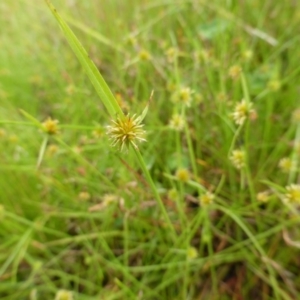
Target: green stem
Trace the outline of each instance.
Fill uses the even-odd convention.
[[[147,168],[143,158],[139,150],[137,149],[134,146],[132,147],[135,153],[138,160],[139,164],[142,169],[147,180],[151,188],[155,198],[158,204],[166,222],[170,230],[171,230],[173,239],[175,240],[176,236],[176,232],[173,226],[168,214],[159,194],[150,174]]]
[[[196,161],[195,155],[193,147],[190,133],[187,122],[185,121],[185,133],[188,146],[188,149],[190,158],[193,171],[195,178],[196,180],[198,176]],[[183,118],[186,120],[186,116],[185,109],[183,109]]]
[[[46,135],[44,139],[40,148],[39,154],[37,162],[36,169],[39,169],[40,166],[43,158],[44,156],[44,155],[48,141],[48,135]]]

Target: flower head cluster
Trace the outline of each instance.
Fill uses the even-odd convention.
[[[213,194],[209,192],[205,192],[207,193],[203,194],[199,197],[199,201],[202,207],[203,206],[207,206],[211,204],[211,202],[212,204],[215,197],[214,194]]]
[[[243,99],[241,102],[236,105],[233,114],[232,112],[232,116],[234,120],[237,125],[242,125],[250,114],[254,113],[254,110],[252,109],[253,103],[251,102],[247,102],[247,101]]]
[[[72,292],[65,290],[59,290],[56,295],[55,298],[55,300],[73,300],[74,298]]]
[[[151,59],[151,55],[150,54],[147,50],[143,49],[139,52],[139,56],[140,60],[142,60],[147,61]]]
[[[233,150],[231,155],[230,158],[230,159],[233,164],[237,169],[241,169],[245,166],[246,160],[246,156],[245,151],[241,150]]]
[[[175,92],[172,97],[172,101],[175,103],[179,103],[183,104],[188,107],[190,106],[192,101],[192,97],[193,91],[188,87],[182,87],[182,88],[176,91]]]
[[[196,248],[191,246],[187,249],[187,259],[190,260],[196,259],[198,256],[198,252]]]
[[[235,66],[230,67],[228,73],[228,74],[233,80],[237,80],[240,76],[242,72],[242,68],[239,66],[237,65],[233,65]]]
[[[58,125],[59,121],[58,120],[54,120],[50,117],[48,117],[42,124],[43,131],[50,135],[54,135],[58,133],[59,133],[59,129]]]
[[[137,150],[138,146],[136,145],[140,142],[146,141],[145,137],[144,139],[145,132],[142,128],[144,124],[141,124],[141,118],[135,115],[131,116],[129,114],[117,117],[116,120],[112,120],[112,125],[107,127],[107,133],[112,141],[112,146],[118,146],[121,151],[123,150],[124,146],[129,147],[130,144],[134,146]]]
[[[270,191],[266,190],[267,191],[264,191],[257,193],[256,197],[259,202],[264,203],[268,202],[269,201],[271,196]]]
[[[279,80],[273,79],[275,80],[270,80],[267,85],[268,89],[272,91],[278,91],[281,87],[281,82]]]
[[[180,115],[178,114],[174,114],[170,120],[169,123],[170,128],[171,128],[177,131],[182,131],[184,128],[185,122],[184,118]]]
[[[179,170],[178,168],[175,174],[175,175],[179,181],[184,182],[186,182],[190,180],[190,175],[188,170],[184,168],[180,168]]]
[[[286,157],[283,158],[279,161],[278,166],[282,172],[287,173],[288,173],[294,169],[295,167],[294,163],[293,162],[290,158]]]
[[[286,192],[283,199],[284,202],[294,204],[300,204],[300,185],[298,184],[292,184],[286,187]]]
[[[179,52],[178,49],[172,47],[172,48],[167,49],[165,53],[167,58],[167,60],[169,63],[173,63],[176,59],[178,55]]]

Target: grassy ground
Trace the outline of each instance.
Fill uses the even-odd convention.
[[[223,0],[157,1],[137,0],[73,1],[53,0],[53,4],[81,42],[115,96],[109,98],[108,91],[100,98],[86,74],[87,67],[78,61],[67,41],[68,33],[62,30],[44,1],[17,0],[12,2],[1,1],[0,72],[0,295],[1,300],[40,299],[142,299],[146,300],[205,299],[263,299],[298,299],[300,291],[299,221],[300,189],[299,166],[300,142],[299,67],[300,11],[296,1]],[[123,131],[120,135],[129,141],[122,151],[111,145],[113,140],[121,142],[112,127],[112,119],[133,124],[132,133],[148,141],[140,143]],[[127,114],[140,116],[148,104],[148,112],[144,120],[144,135],[133,119],[126,119],[119,107]],[[136,142],[138,149],[134,148],[130,141]]]

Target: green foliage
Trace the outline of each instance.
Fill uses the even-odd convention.
[[[201,0],[197,1],[60,1],[47,2],[19,0],[0,4],[1,19],[0,60],[0,300],[39,299],[217,299],[297,299],[300,290],[299,267],[299,225],[300,189],[299,185],[300,119],[298,86],[300,75],[298,48],[300,17],[298,6],[292,1],[264,2],[256,0],[238,1]],[[124,135],[146,131],[145,142],[122,153],[112,146],[106,128],[114,120],[128,114],[138,121],[132,127],[129,119]],[[145,125],[142,131],[139,126],[142,121]]]

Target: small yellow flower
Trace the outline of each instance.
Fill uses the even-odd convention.
[[[241,150],[233,150],[231,155],[230,158],[230,159],[234,166],[235,167],[238,169],[242,169],[245,165],[246,161],[246,156],[245,151]]]
[[[300,204],[300,185],[298,184],[292,184],[286,187],[286,192],[283,199],[284,202],[294,204]]]
[[[242,57],[247,61],[251,60],[253,56],[253,54],[252,50],[247,50],[242,53]]]
[[[72,292],[65,290],[60,290],[56,293],[55,300],[72,300],[74,299],[73,296]]]
[[[180,115],[178,114],[174,114],[169,122],[169,124],[170,128],[171,128],[177,131],[182,131],[184,128],[185,122],[184,118]]]
[[[92,132],[92,134],[94,138],[98,138],[102,137],[105,132],[104,128],[101,126],[99,125],[98,124]]]
[[[207,206],[213,203],[214,198],[215,198],[214,194],[213,194],[209,192],[205,192],[207,193],[203,194],[199,197],[199,201],[202,207],[203,206]]]
[[[280,81],[275,79],[276,80],[270,80],[267,85],[268,89],[272,91],[278,91],[281,87],[281,83]]]
[[[141,124],[141,117],[135,117],[136,115],[131,116],[128,114],[125,116],[119,117],[118,116],[116,120],[112,120],[112,125],[107,127],[107,133],[112,141],[112,146],[118,146],[121,152],[123,150],[124,146],[129,147],[130,144],[134,146],[137,150],[138,147],[136,143],[146,141],[145,137],[144,139],[145,132],[142,128],[144,124]]]
[[[203,49],[203,50],[199,52],[197,56],[198,56],[198,59],[204,63],[209,63],[213,61],[214,57],[214,53],[212,49]]]
[[[191,246],[191,248],[190,246],[187,250],[187,259],[190,260],[196,259],[198,256],[198,252],[196,248]]]
[[[226,102],[228,100],[228,96],[227,94],[223,92],[219,92],[216,97],[217,97],[217,100],[221,102]]]
[[[242,68],[240,66],[236,65],[235,65],[231,67],[230,68],[228,72],[229,76],[234,80],[237,80],[240,76],[242,72]]]
[[[184,87],[174,93],[172,97],[172,101],[175,103],[181,103],[188,107],[190,106],[192,101],[192,97],[193,91],[188,87]]]
[[[286,157],[284,158],[283,158],[279,161],[278,165],[282,172],[287,173],[288,173],[294,169],[294,165],[293,161],[290,158]]]
[[[201,104],[203,102],[204,98],[202,94],[200,93],[196,93],[194,96],[195,103],[197,104]]]
[[[173,63],[177,57],[178,55],[178,49],[172,47],[172,48],[167,49],[167,51],[165,52],[167,59],[167,60],[169,63]]]
[[[137,46],[137,40],[135,36],[134,35],[130,35],[127,39],[127,42],[133,46]]]
[[[81,191],[83,192],[80,192],[78,196],[79,200],[83,201],[87,201],[90,200],[91,196],[88,192],[85,191]]]
[[[142,49],[139,53],[139,58],[142,60],[147,61],[151,59],[151,56],[149,52],[144,49]]]
[[[48,146],[47,149],[47,155],[52,156],[56,154],[57,154],[57,153],[59,149],[60,148],[56,145],[52,144]]]
[[[104,207],[106,207],[112,204],[113,203],[117,203],[117,202],[119,198],[117,195],[113,194],[105,194],[103,197],[102,201],[103,201],[102,203]]]
[[[264,203],[268,202],[270,199],[270,191],[265,191],[257,193],[256,197],[258,202]]]
[[[44,132],[45,132],[50,135],[54,135],[60,132],[59,131],[58,125],[59,121],[58,120],[54,120],[50,117],[48,117],[48,119],[43,122],[42,125]]]
[[[169,199],[175,201],[179,196],[179,194],[177,190],[175,189],[170,189],[167,194]]]
[[[254,110],[252,109],[253,103],[251,102],[247,102],[246,100],[242,99],[242,101],[236,105],[233,114],[232,112],[232,116],[234,120],[237,125],[242,125],[249,116],[254,113]]]
[[[184,182],[185,182],[189,181],[190,177],[189,171],[187,169],[181,168],[177,170],[175,175],[179,181]]]

